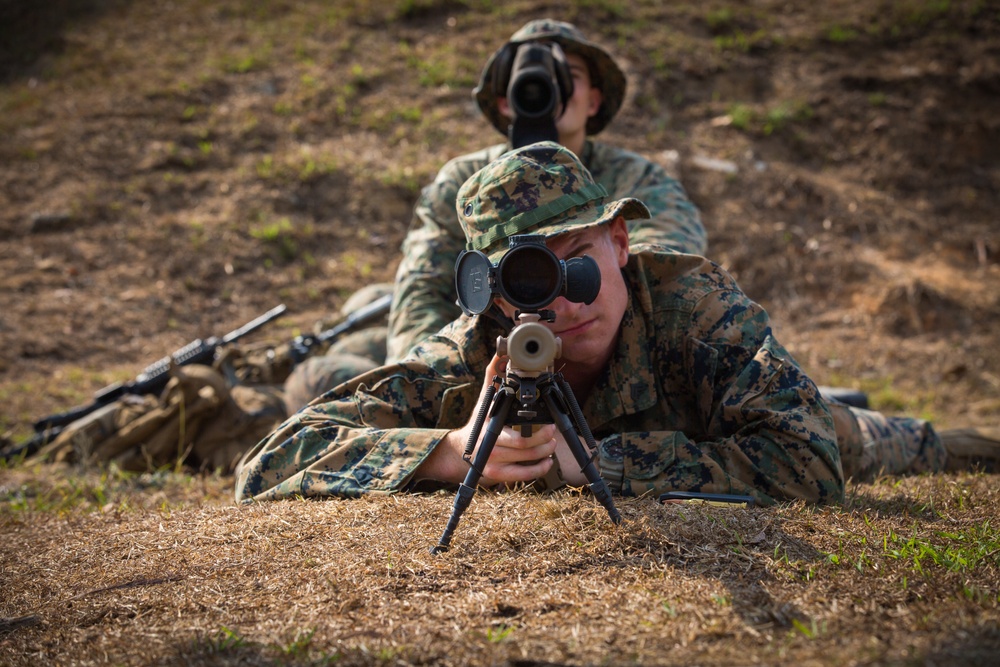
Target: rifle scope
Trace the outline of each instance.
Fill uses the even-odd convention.
[[[561,261],[545,244],[544,237],[539,235],[516,235],[509,238],[510,248],[495,266],[485,254],[477,250],[465,251],[456,260],[456,282],[459,304],[467,315],[481,314],[489,308],[495,296],[501,296],[509,303],[522,312],[538,312],[561,296],[574,303],[591,304],[600,292],[601,278],[598,264],[590,255]]]

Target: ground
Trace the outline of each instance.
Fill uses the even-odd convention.
[[[844,0],[828,3],[778,1],[671,3],[648,0],[531,3],[442,0],[324,2],[64,0],[37,5],[12,0],[0,4],[0,430],[15,442],[30,434],[32,420],[85,402],[96,392],[192,340],[227,332],[282,302],[288,313],[254,336],[253,341],[286,341],[336,310],[358,286],[392,278],[417,192],[448,158],[503,139],[478,115],[469,94],[488,55],[526,20],[551,15],[572,21],[625,62],[630,84],[626,106],[600,139],[638,151],[674,169],[704,218],[711,258],[723,265],[772,316],[776,335],[819,383],[864,389],[880,410],[930,417],[940,428],[1000,425],[1000,116],[1000,10],[982,0]]]

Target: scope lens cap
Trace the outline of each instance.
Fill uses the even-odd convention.
[[[596,299],[599,294],[601,285],[601,278],[600,267],[594,258],[588,255],[572,258],[565,261],[566,279],[566,299],[572,302],[590,304]]]
[[[456,261],[455,278],[459,304],[467,315],[481,314],[488,310],[492,302],[493,292],[490,283],[490,277],[493,267],[488,257],[479,250],[462,251]]]

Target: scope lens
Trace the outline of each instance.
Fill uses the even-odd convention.
[[[506,300],[516,307],[525,310],[543,308],[558,297],[562,287],[562,268],[552,252],[546,246],[528,245],[520,245],[513,248],[503,257],[498,268],[498,277],[502,294]]]
[[[515,111],[521,116],[536,117],[549,113],[553,107],[552,98],[553,92],[551,84],[547,84],[543,79],[534,77],[527,77],[519,81],[513,95],[514,103],[516,107]]]

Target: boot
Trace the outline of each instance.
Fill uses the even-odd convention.
[[[992,428],[966,428],[939,431],[939,437],[947,452],[947,459],[945,465],[945,471],[962,471],[975,469],[990,473],[1000,472],[1000,429]]]

